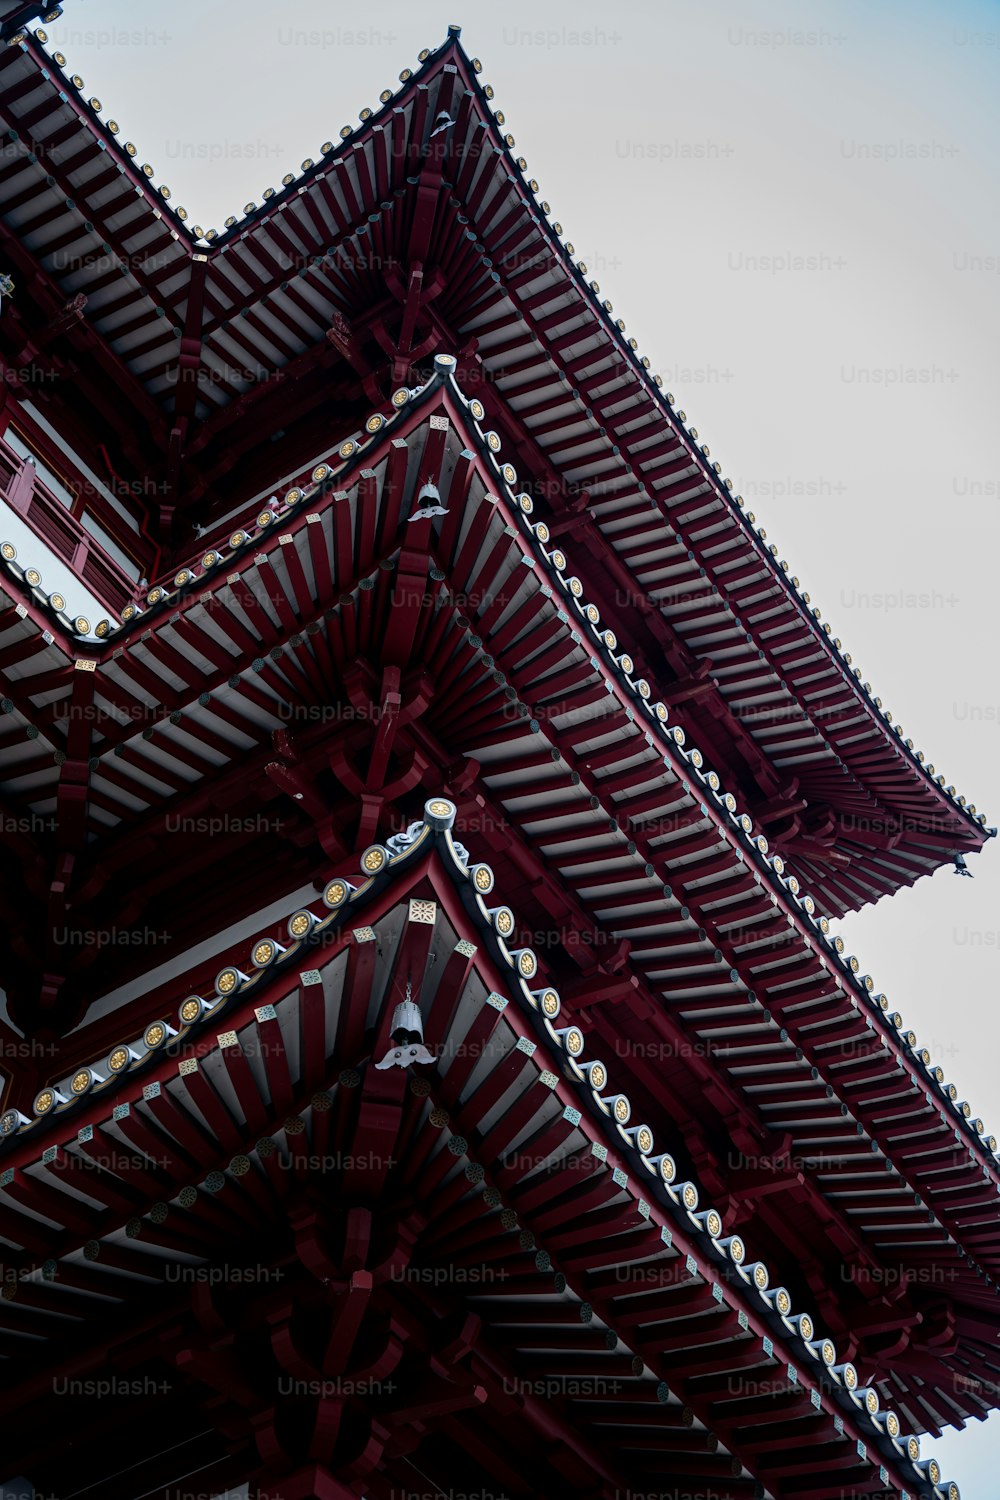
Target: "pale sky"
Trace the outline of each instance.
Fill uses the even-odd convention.
[[[65,17],[45,29],[87,85],[196,222],[217,227],[349,124],[456,21],[556,218],[684,409],[878,693],[939,770],[995,823],[1000,821],[1000,691],[993,606],[1000,521],[1000,454],[996,418],[1000,340],[1000,222],[995,181],[1000,145],[1000,6],[963,0],[936,4],[616,0],[616,4],[397,0],[351,9],[322,0],[173,0],[169,7],[124,0],[65,0]],[[848,944],[995,1135],[1000,1136],[996,1075],[1000,965],[1000,856],[993,845],[970,864],[975,880],[960,880],[949,869],[839,926]],[[969,1500],[995,1496],[1000,1417],[924,1443]]]

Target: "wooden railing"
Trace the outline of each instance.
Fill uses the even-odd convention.
[[[134,595],[136,584],[103,549],[75,515],[48,490],[31,464],[20,457],[0,438],[0,496],[54,553],[67,564],[94,597],[116,615]],[[20,560],[31,564],[38,560],[29,558]]]

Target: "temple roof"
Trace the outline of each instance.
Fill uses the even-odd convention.
[[[748,1027],[758,1051],[750,1064],[750,1093],[775,1092],[767,1108],[788,1127],[786,1066],[799,1082],[804,1123],[827,1089],[849,1077],[863,1099],[867,1067],[857,1076],[826,1043],[842,1025],[891,1060],[885,1091],[915,1104],[934,1097],[924,1125],[948,1141],[954,1135],[997,1192],[996,1142],[838,938],[821,906],[679,725],[580,582],[487,432],[482,404],[461,394],[445,356],[432,383],[419,392],[401,391],[388,414],[372,414],[362,441],[348,440],[311,479],[166,584],[98,649],[81,656],[70,633],[42,629],[46,606],[39,585],[11,591],[0,653],[8,674],[4,794],[24,799],[37,819],[59,816],[64,846],[77,830],[80,862],[65,915],[100,926],[101,891],[127,878],[134,898],[147,880],[141,851],[186,817],[194,828],[215,806],[227,767],[240,767],[249,786],[253,753],[265,756],[271,796],[301,791],[312,819],[324,801],[296,780],[295,759],[330,751],[329,722],[351,729],[351,715],[333,707],[356,654],[407,661],[401,632],[422,641],[424,727],[469,760],[483,791],[581,903],[578,915],[610,945],[622,944],[653,989],[694,1028]],[[842,1131],[891,1138],[894,1128],[876,1096]],[[64,770],[80,721],[95,726],[87,760],[71,778]],[[199,908],[217,893],[204,850],[205,891],[194,871],[178,888]],[[438,482],[439,508],[426,514],[416,490],[432,473]],[[178,931],[193,919],[160,898],[156,910]],[[289,767],[274,761],[272,735],[291,731]],[[371,685],[348,686],[363,730]],[[744,1085],[747,1071],[736,1046],[725,1063]],[[336,817],[326,808],[320,837],[333,836]],[[37,853],[21,855],[30,889]],[[83,804],[69,789],[82,779],[88,791]],[[986,1238],[991,1267],[1000,1246]],[[920,1191],[936,1191],[934,1172]]]
[[[503,1260],[504,1276],[472,1277],[471,1302],[493,1335],[509,1323],[508,1297],[517,1299],[520,1353],[531,1352],[535,1334],[563,1372],[572,1358],[590,1431],[627,1465],[640,1453],[671,1451],[673,1425],[693,1432],[700,1456],[719,1454],[718,1493],[749,1497],[742,1475],[779,1494],[787,1433],[809,1443],[857,1495],[879,1484],[927,1500],[959,1495],[881,1401],[893,1384],[882,1371],[864,1388],[862,1374],[794,1303],[740,1233],[732,1233],[633,1108],[616,1075],[624,1070],[592,1056],[588,1032],[568,1019],[534,949],[517,945],[518,917],[494,892],[494,873],[453,837],[456,806],[441,796],[428,801],[422,821],[362,854],[362,885],[335,876],[319,901],[290,914],[285,932],[255,939],[246,971],[238,958],[217,971],[211,996],[189,995],[134,1042],[122,1042],[99,1068],[77,1070],[61,1100],[51,1088],[37,1126],[10,1139],[0,1187],[17,1272],[0,1305],[0,1345],[12,1355],[26,1333],[49,1340],[94,1308],[94,1290],[118,1302],[141,1287],[145,1303],[178,1251],[210,1262],[229,1250],[219,1231],[259,1212],[293,1180],[272,1158],[281,1150],[304,1165],[325,1148],[353,1193],[366,1172],[423,1167],[422,1194],[438,1204],[433,1244],[477,1247],[479,1236],[455,1235],[447,1214],[470,1226],[479,1194],[488,1213],[489,1261]],[[393,1069],[413,1070],[407,1148],[390,1128]],[[340,1129],[372,1090],[385,1098],[367,1113],[366,1158],[344,1154]],[[420,1009],[421,1042],[395,1040],[405,982],[406,1004]],[[920,1398],[904,1391],[897,1399],[921,1426]],[[605,1399],[595,1374],[622,1376]],[[781,1418],[782,1442],[768,1443],[769,1423]],[[82,1216],[78,1189],[99,1206]],[[141,1157],[161,1163],[155,1184]],[[601,1338],[583,1344],[571,1325]],[[584,1350],[604,1349],[591,1368]]]
[[[774,1140],[799,1164],[809,1211],[870,1275],[946,1268],[960,1320],[926,1318],[922,1357],[886,1386],[917,1430],[988,1410],[994,1386],[979,1377],[1000,1269],[996,1143],[831,929],[828,918],[901,887],[994,833],[903,735],[686,420],[564,242],[455,33],[312,164],[212,239],[196,235],[82,88],[29,36],[0,55],[13,158],[0,174],[0,245],[25,295],[5,307],[0,335],[35,351],[39,308],[57,330],[41,345],[98,371],[151,444],[172,452],[178,488],[225,433],[248,431],[333,364],[348,369],[373,409],[289,489],[220,529],[215,505],[201,548],[99,629],[45,591],[38,558],[0,551],[0,661],[5,671],[3,796],[30,897],[52,913],[71,880],[55,879],[17,813],[61,827],[59,859],[79,858],[77,885],[88,922],[107,888],[118,912],[150,895],[209,920],[218,896],[208,847],[173,879],[159,837],[175,809],[194,823],[243,789],[299,799],[305,819],[291,830],[340,857],[338,813],[315,779],[327,725],[289,732],[290,717],[349,696],[361,718],[382,712],[378,685],[346,664],[391,642],[409,667],[400,735],[413,771],[393,814],[430,765],[466,758],[447,788],[527,886],[562,942],[590,931],[597,951],[564,995],[563,1061],[591,1130],[607,1124],[607,1107],[589,1096],[565,1036],[590,1046],[671,1048],[659,1070],[620,1061],[636,1100],[699,1090],[746,1150]],[[29,1120],[10,1108],[1,1121],[11,1162],[118,1096],[116,1017],[93,1012],[72,1041],[94,1072]],[[248,986],[243,975],[158,1035],[153,1012],[123,1046],[126,1074],[153,1076],[180,1039],[211,1050],[201,1030],[268,983],[268,963]],[[708,1264],[740,1290],[746,1278],[663,1181],[677,1243],[679,1218],[713,1303]],[[901,1448],[869,1430],[842,1380],[817,1372],[820,1404],[894,1466]],[[790,1320],[726,1305],[724,1315],[762,1339],[787,1338]],[[227,890],[258,892],[263,872],[230,848]],[[48,962],[36,928],[14,937],[18,963]],[[412,300],[414,243],[441,272]],[[337,726],[336,775],[353,776],[355,743]],[[394,323],[419,304],[420,334],[406,349]],[[713,1180],[711,1154],[692,1128],[691,1159]],[[761,1201],[761,1233],[782,1217]],[[910,1493],[937,1494],[920,1470]],[[799,802],[824,814],[799,824]]]
[[[373,400],[383,388],[388,325],[418,297],[431,349],[458,340],[460,375],[488,383],[492,419],[544,502],[554,533],[580,537],[578,572],[623,637],[626,620],[636,660],[678,696],[716,761],[753,784],[758,814],[829,911],[854,910],[985,839],[984,822],[905,735],[728,481],[587,275],[548,210],[455,32],[354,127],[212,239],[199,238],[114,123],[31,34],[0,56],[7,114],[18,151],[0,179],[0,213],[15,276],[32,264],[53,318],[64,304],[79,307],[63,331],[143,420],[143,430],[166,451],[170,427],[179,438],[180,475],[240,420],[259,432],[258,401],[274,403],[324,361],[341,356]],[[425,260],[439,270],[414,283],[411,263]],[[395,346],[405,368],[428,350]],[[609,576],[629,599],[627,608],[610,599]],[[925,852],[914,864],[907,847],[917,842]]]
[[[310,870],[285,854],[271,831],[277,821],[291,851],[317,839],[332,858],[355,820],[331,799],[323,778],[335,769],[335,786],[365,788],[360,738],[393,719],[404,783],[460,754],[452,768],[465,816],[483,830],[497,859],[519,872],[575,1002],[609,1048],[624,1048],[641,1094],[654,1104],[664,1087],[686,1115],[696,1158],[717,1175],[726,1145],[711,1139],[706,1102],[720,1118],[740,1121],[742,1151],[794,1164],[783,1189],[805,1189],[808,1221],[879,1284],[941,1270],[955,1293],[990,1318],[1000,1275],[996,1144],[607,629],[498,451],[478,430],[484,413],[456,387],[447,358],[425,392],[401,392],[390,416],[373,417],[365,444],[350,442],[253,535],[233,537],[234,560],[208,561],[199,586],[179,582],[82,673],[69,656],[70,639],[45,641],[27,601],[7,648],[22,652],[11,689],[11,736],[21,718],[25,759],[10,764],[33,784],[41,817],[62,799],[61,827],[85,813],[99,837],[83,843],[63,919],[82,931],[147,918],[193,941],[235,903],[243,912],[274,896],[272,868],[291,880]],[[165,996],[147,980],[127,1011],[96,1012],[63,1046],[67,1075],[82,1060],[111,1055],[127,1014],[132,1054]],[[98,724],[85,808],[60,779],[63,726]],[[980,1407],[979,1397],[938,1396],[926,1368],[916,1408],[930,1425]],[[386,708],[357,658],[395,662],[399,704]],[[789,1220],[745,1184],[744,1210],[788,1238]],[[45,871],[34,872],[26,839],[24,879],[52,905]],[[100,985],[100,966],[70,970],[72,992]],[[3,1129],[29,1138],[41,1126],[8,1110]],[[212,841],[208,814],[225,808],[232,824],[225,840]],[[93,945],[68,950],[90,963],[101,956]]]

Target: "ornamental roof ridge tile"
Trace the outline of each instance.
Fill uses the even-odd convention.
[[[15,41],[19,35],[23,36],[28,25],[39,18],[48,23],[58,19],[62,14],[62,5],[52,5],[50,0],[3,0],[0,4],[0,41],[11,42]]]
[[[919,1047],[913,1031],[902,1032],[903,1018],[897,1011],[890,1014],[888,997],[877,993],[871,975],[860,976],[860,961],[854,956],[844,957],[844,939],[830,936],[830,919],[817,913],[814,897],[802,893],[796,876],[786,876],[782,856],[771,853],[765,835],[753,833],[753,822],[748,813],[739,813],[736,797],[724,791],[717,773],[705,769],[703,753],[695,747],[685,749],[686,736],[680,725],[666,730],[670,710],[662,703],[652,701],[652,689],[644,678],[633,678],[634,664],[630,653],[621,651],[614,632],[601,629],[598,607],[584,601],[581,580],[565,576],[569,563],[561,548],[543,550],[550,537],[545,522],[531,523],[532,497],[516,491],[517,475],[512,465],[499,459],[501,443],[496,434],[480,429],[486,410],[477,398],[466,398],[454,377],[455,358],[441,353],[435,357],[435,374],[423,387],[397,390],[392,399],[393,416],[413,399],[424,404],[446,379],[470,412],[475,425],[471,435],[497,473],[513,515],[518,516],[533,542],[542,543],[537,557],[596,637],[596,642],[617,679],[651,718],[651,728],[662,730],[674,756],[679,756],[727,817],[731,838],[797,909],[801,920],[808,920],[854,996],[869,1011],[886,1019],[899,1038],[899,1052],[907,1051],[942,1096],[941,1102],[977,1147],[992,1154],[994,1165],[1000,1157],[994,1135],[985,1136],[985,1127],[966,1101],[958,1101],[957,1085],[946,1083],[941,1066],[931,1066],[931,1052]],[[362,445],[350,439],[337,452],[342,461],[340,471],[322,463],[312,473],[322,475],[304,490],[290,489],[284,499],[297,511],[337,474],[356,464],[363,455]],[[233,554],[216,554],[208,570],[213,574],[229,565],[234,555],[246,553],[259,544],[259,536],[237,530],[229,540],[239,540]],[[150,601],[157,609],[166,607],[173,597],[159,586],[150,591]],[[365,423],[371,438],[382,431],[388,420],[375,413]],[[257,517],[261,529],[269,529],[277,517],[270,509],[266,523]],[[135,605],[128,622],[142,614]],[[201,581],[193,576],[184,588]]]
[[[537,1029],[565,1055],[566,1075],[587,1102],[589,1115],[610,1133],[617,1149],[626,1151],[631,1174],[615,1167],[615,1183],[629,1191],[640,1168],[647,1180],[633,1195],[649,1210],[648,1197],[654,1197],[687,1234],[695,1235],[708,1263],[731,1270],[725,1286],[757,1295],[761,1320],[783,1338],[796,1340],[816,1370],[808,1376],[814,1403],[822,1404],[821,1390],[847,1412],[883,1456],[908,1463],[918,1494],[928,1500],[961,1500],[957,1484],[943,1480],[936,1459],[920,1460],[920,1439],[904,1436],[896,1413],[882,1410],[876,1389],[859,1387],[856,1367],[850,1362],[838,1363],[834,1341],[819,1335],[809,1313],[793,1313],[790,1295],[784,1287],[771,1288],[769,1271],[763,1261],[749,1262],[741,1235],[724,1235],[722,1218],[714,1208],[700,1208],[700,1192],[694,1180],[677,1181],[677,1165],[670,1153],[656,1153],[653,1132],[647,1124],[631,1125],[631,1105],[626,1095],[606,1093],[610,1082],[603,1061],[583,1062],[586,1040],[579,1026],[555,1027],[562,1003],[554,987],[530,988],[538,976],[538,960],[532,948],[508,948],[495,915],[510,908],[489,909],[484,899],[493,889],[493,873],[487,864],[472,863],[468,852],[451,834],[458,811],[449,798],[434,797],[425,804],[423,819],[383,845],[370,845],[359,860],[366,880],[359,888],[339,876],[328,883],[321,897],[330,914],[322,920],[305,908],[294,913],[288,922],[289,948],[270,937],[257,938],[251,952],[252,976],[229,964],[216,975],[214,1002],[190,995],[179,1008],[180,1032],[164,1020],[148,1025],[143,1040],[151,1053],[164,1049],[238,994],[245,997],[275,963],[289,963],[333,928],[347,930],[356,906],[432,840],[467,888],[466,908],[511,974],[511,989],[532,1012]],[[133,1046],[122,1044],[109,1054],[110,1082],[137,1061]],[[70,1086],[77,1100],[90,1093],[99,1079],[92,1068],[79,1069]],[[40,1094],[49,1096],[41,1113],[60,1115],[72,1101],[61,1101],[51,1085]],[[0,1118],[0,1132],[7,1136],[21,1129],[14,1110]],[[210,1193],[225,1186],[225,1173],[211,1172],[202,1183]],[[217,1035],[219,1048],[236,1043],[235,1030]],[[721,1280],[712,1286],[718,1301],[729,1301]],[[242,1155],[229,1164],[237,1176],[246,1171]],[[125,1231],[134,1237],[140,1232],[141,1220],[131,1220]],[[9,1169],[0,1175],[0,1189],[13,1177]],[[594,1148],[605,1160],[608,1148],[602,1144]],[[197,1059],[183,1061],[196,1070]],[[130,1109],[126,1101],[114,1110]]]
[[[574,246],[564,238],[562,224],[551,220],[550,204],[539,198],[540,188],[536,180],[526,176],[528,166],[523,156],[514,157],[515,138],[507,131],[501,138],[511,169],[535,202],[537,222],[605,328],[631,360],[635,374],[644,381],[667,424],[685,444],[691,456],[780,583],[803,612],[821,642],[833,656],[854,693],[894,736],[897,748],[914,770],[943,792],[957,812],[984,828],[987,820],[932,768],[882,703],[817,608],[772,543],[765,545],[767,534],[752,512],[745,512],[742,496],[732,494],[732,481],[721,477],[721,467],[716,460],[709,464],[710,449],[698,441],[698,430],[689,424],[685,412],[675,407],[672,393],[662,393],[662,377],[649,374],[650,358],[640,355],[635,337],[627,337],[623,319],[613,317],[613,303],[599,297],[600,285],[594,280],[586,281],[587,267],[583,261],[573,262]],[[265,189],[263,208],[247,204],[241,233],[267,216],[293,190],[298,191],[321,172],[324,162],[337,160],[357,135],[357,128],[345,125],[340,132],[340,144],[325,142],[318,161],[306,157],[299,178],[287,173],[281,193]],[[491,86],[478,81],[483,66],[478,58],[470,58],[460,43],[461,27],[450,25],[445,40],[435,48],[423,48],[418,57],[418,70],[403,69],[398,78],[404,88],[431,70],[451,49],[466,63],[488,114],[495,94]],[[363,109],[359,117],[361,131],[375,124],[398,101],[399,95],[387,89],[380,94],[380,110]],[[115,138],[121,131],[113,120],[104,125],[99,118],[102,108],[99,100],[89,99],[91,121],[117,146]],[[233,231],[242,228],[234,215],[226,221],[227,234],[206,242],[209,249],[221,250],[238,237]],[[196,227],[188,229],[186,210],[170,210],[186,233],[184,241],[192,250],[197,246]],[[36,30],[11,39],[8,44],[26,47],[26,38],[33,37],[44,47],[48,34]],[[67,80],[82,97],[84,82],[76,74]],[[507,124],[502,111],[493,107],[493,118],[501,128]],[[66,58],[58,51],[51,56],[59,70],[65,67]],[[169,209],[170,189],[160,186],[160,197]],[[133,160],[138,153],[132,143],[126,142],[125,153]],[[146,164],[141,170],[150,182],[156,173]]]

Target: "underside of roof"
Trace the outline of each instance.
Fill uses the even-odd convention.
[[[226,1230],[291,1221],[298,1259],[257,1260],[256,1283],[273,1263],[290,1277],[367,1290],[314,1311],[325,1333],[318,1346],[293,1329],[246,1365],[242,1388],[196,1344],[175,1365],[209,1387],[233,1443],[243,1430],[228,1408],[235,1394],[244,1421],[285,1433],[284,1458],[295,1455],[289,1427],[275,1416],[269,1365],[306,1379],[371,1372],[372,1339],[390,1311],[404,1358],[429,1311],[446,1331],[473,1314],[475,1333],[435,1370],[441,1416],[462,1412],[460,1446],[472,1453],[503,1439],[504,1392],[538,1390],[549,1401],[547,1461],[577,1485],[591,1473],[609,1484],[665,1472],[711,1483],[720,1500],[741,1500],[803,1493],[803,1447],[853,1495],[958,1496],[895,1413],[882,1402],[920,1409],[914,1395],[836,1346],[701,1194],[619,1086],[625,1068],[600,1062],[544,977],[535,950],[518,945],[516,914],[494,894],[494,872],[454,837],[455,804],[436,796],[418,822],[362,855],[362,885],[335,876],[317,901],[290,914],[286,930],[254,940],[248,974],[237,955],[217,972],[209,999],[189,993],[175,1014],[113,1049],[105,1068],[78,1070],[62,1094],[53,1086],[38,1125],[10,1143],[0,1186],[15,1278],[0,1308],[0,1353],[22,1365],[13,1407],[37,1398],[64,1340],[140,1299],[152,1324],[178,1269],[220,1266],[218,1284],[239,1283]],[[362,1456],[378,1464],[370,1492],[404,1478],[416,1444],[390,1438],[411,1422],[405,1380],[357,1387],[365,1397],[351,1427],[316,1412],[308,1453],[359,1479]],[[334,1214],[296,1201],[317,1172],[326,1202],[346,1205],[339,1237]],[[523,1472],[514,1493],[549,1493],[549,1483]],[[512,1412],[534,1447],[534,1406]],[[339,1352],[335,1367],[316,1357],[324,1345]],[[154,1346],[170,1364],[172,1343],[161,1337]],[[286,1325],[269,1293],[274,1327]]]
[[[393,1337],[406,1347],[402,1392],[356,1411],[364,1451],[345,1451],[340,1398],[308,1408],[304,1446],[328,1445],[373,1500],[443,1477],[426,1423],[485,1472],[520,1496],[505,1419],[519,1422],[536,1492],[608,1493],[664,1471],[730,1499],[898,1493],[955,1497],[907,1436],[984,1415],[997,1403],[1000,1270],[997,1143],[828,922],[982,846],[991,831],[902,735],[643,358],[550,217],[455,30],[358,125],[212,238],[193,228],[98,103],[31,34],[0,52],[0,264],[15,280],[0,317],[0,357],[11,371],[49,371],[48,420],[100,434],[117,472],[152,480],[148,519],[162,561],[119,618],[89,623],[45,589],[38,560],[0,544],[0,816],[0,912],[9,923],[4,1048],[29,1047],[0,1117],[0,1200],[9,1214],[0,1357],[31,1365],[22,1400],[45,1388],[52,1349],[104,1325],[109,1310],[151,1317],[159,1364],[192,1372],[215,1428],[220,1400],[233,1418],[228,1440],[279,1450],[290,1433],[244,1368],[327,1379],[314,1338],[388,1359]],[[254,1292],[239,1307],[199,1300],[205,1340],[188,1349],[170,1332],[169,1266],[209,1267],[238,1241],[274,1231],[267,1263],[293,1268],[294,1319]],[[429,1056],[393,1059],[395,1003],[417,1005]],[[336,1151],[336,1215],[316,1228],[314,1158]],[[292,891],[299,905],[250,947],[233,930]],[[506,1382],[585,1382],[533,1404]],[[193,1441],[204,1414],[171,1397],[171,1417]],[[149,1339],[125,1328],[115,1359],[146,1359]],[[391,1284],[402,1243],[412,1286]]]
[[[991,830],[903,734],[719,470],[583,268],[530,181],[477,70],[453,34],[342,137],[212,239],[197,236],[117,129],[31,34],[0,55],[10,157],[0,173],[0,240],[16,277],[30,274],[35,310],[14,308],[9,331],[26,341],[14,361],[41,358],[31,318],[45,310],[45,352],[61,340],[97,368],[87,390],[109,386],[105,421],[130,407],[167,468],[171,515],[209,526],[247,493],[263,433],[294,428],[339,370],[343,389],[377,404],[400,379],[414,380],[435,350],[455,349],[460,379],[478,391],[538,510],[575,555],[577,573],[657,690],[691,729],[722,776],[739,780],[755,817],[826,911],[836,915],[880,898],[962,853],[976,852]],[[279,451],[311,456],[297,427]]]
[[[996,1143],[819,913],[814,902],[653,691],[523,497],[442,359],[436,380],[370,424],[365,444],[348,443],[287,508],[233,534],[228,556],[206,554],[91,657],[72,659],[70,640],[41,632],[29,590],[0,642],[21,657],[11,670],[6,795],[28,794],[33,816],[86,835],[55,906],[45,864],[21,854],[22,881],[61,935],[15,946],[7,973],[24,964],[18,1014],[23,1026],[61,1019],[64,1094],[82,1054],[103,1079],[126,1014],[143,1029],[175,995],[144,977],[163,931],[192,944],[273,898],[272,869],[293,884],[310,880],[314,844],[339,861],[387,827],[404,827],[413,796],[445,766],[465,824],[531,894],[529,937],[544,950],[573,1021],[626,1070],[635,1106],[656,1121],[665,1090],[693,1166],[726,1195],[729,1221],[751,1224],[808,1266],[820,1237],[867,1302],[906,1285],[906,1307],[823,1311],[874,1360],[907,1329],[890,1377],[914,1424],[933,1427],[987,1410],[991,1400],[975,1371],[992,1348],[1000,1257]],[[38,1131],[55,1098],[44,1090],[7,1111],[0,1124],[15,1139]],[[90,762],[73,762],[76,723],[97,725]],[[129,981],[116,1007],[100,1004],[105,986]],[[65,967],[63,987],[45,999],[56,957]],[[809,1278],[811,1294],[827,1297],[819,1268]],[[952,1301],[929,1299],[940,1275]]]

